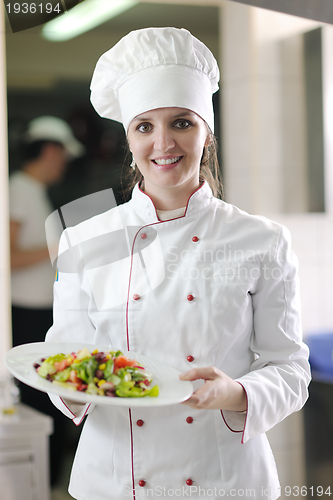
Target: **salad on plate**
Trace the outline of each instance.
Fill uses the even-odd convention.
[[[123,355],[122,351],[114,351],[102,352],[97,349],[91,353],[86,347],[77,352],[73,352],[68,354],[60,353],[42,359],[33,365],[38,375],[50,381],[54,384],[72,391],[80,391],[87,394],[111,397],[157,397],[159,392],[159,385],[152,386],[152,375],[146,371],[144,367],[134,359],[130,359]]]

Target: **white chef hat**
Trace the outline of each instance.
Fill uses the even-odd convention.
[[[57,117],[51,116],[41,116],[30,121],[23,137],[24,143],[30,143],[41,140],[58,142],[62,144],[71,158],[76,158],[83,155],[85,151],[83,144],[76,139],[69,125],[63,120]]]
[[[133,31],[124,37],[98,60],[91,83],[91,101],[97,112],[103,117],[122,122],[126,132],[132,119],[140,114],[150,110],[165,107],[179,107],[189,109],[197,114],[206,121],[212,131],[214,131],[214,117],[212,101],[212,94],[218,90],[219,70],[216,60],[210,50],[187,30],[170,27],[163,28],[149,28]]]

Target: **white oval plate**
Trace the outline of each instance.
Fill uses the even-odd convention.
[[[124,355],[136,360],[143,365],[145,369],[153,375],[152,385],[159,385],[159,393],[158,397],[127,398],[92,395],[56,386],[51,382],[39,376],[33,366],[34,363],[40,363],[41,358],[45,358],[58,353],[66,353],[76,352],[85,347],[91,352],[97,349],[103,352],[115,349],[110,346],[96,345],[91,345],[83,343],[71,343],[42,342],[25,344],[15,347],[5,354],[5,365],[15,378],[28,385],[43,392],[56,394],[74,401],[103,405],[133,407],[156,407],[177,404],[186,400],[193,394],[193,387],[191,382],[179,380],[179,371],[161,362],[130,351],[122,351]]]

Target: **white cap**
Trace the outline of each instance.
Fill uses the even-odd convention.
[[[98,60],[91,83],[91,101],[97,112],[103,117],[122,122],[126,132],[132,119],[140,114],[150,110],[165,107],[179,107],[189,109],[197,114],[205,121],[214,132],[214,117],[212,101],[212,94],[218,90],[219,70],[216,60],[210,50],[187,30],[170,27],[164,28],[148,28],[130,32]]]
[[[66,122],[59,118],[51,116],[42,116],[37,118],[36,118],[29,122],[27,130],[23,137],[24,142],[29,143],[42,140],[58,142],[64,146],[70,157],[74,158],[83,155],[85,148],[74,136],[70,127]]]

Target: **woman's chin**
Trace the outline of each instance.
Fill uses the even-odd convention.
[[[161,189],[170,190],[174,189],[180,192],[183,191],[190,191],[192,192],[199,187],[199,179],[187,178],[176,176],[171,176],[162,176],[165,178],[158,177],[147,182],[146,178],[145,181],[146,190],[151,190],[153,193],[155,189],[163,190]]]

